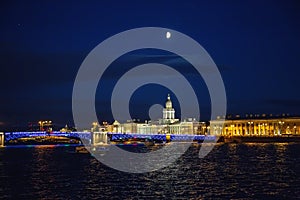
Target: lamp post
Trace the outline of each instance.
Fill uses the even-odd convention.
[[[97,127],[99,127],[98,122],[94,122],[92,123],[92,127],[91,131],[93,132],[97,131]]]
[[[39,121],[38,124],[39,122],[40,131],[44,131],[44,127],[48,128],[45,130],[47,131],[52,131],[52,126],[51,128],[52,124],[52,121]]]
[[[43,128],[43,124],[42,121],[39,121],[40,130],[41,132]]]

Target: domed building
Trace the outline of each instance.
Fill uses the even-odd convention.
[[[166,103],[165,104],[165,108],[163,110],[163,118],[160,120],[161,124],[171,124],[179,121],[179,119],[175,119],[175,111],[173,107],[172,106],[172,102],[170,96],[170,94],[168,94]]]
[[[168,94],[166,103],[165,104],[165,108],[163,108],[163,119],[145,121],[145,123],[138,123],[131,121],[121,124],[117,121],[112,124],[109,129],[111,132],[118,133],[126,133],[131,134],[129,133],[148,134],[199,134],[199,131],[203,130],[202,125],[204,124],[199,122],[194,118],[188,118],[181,121],[175,118],[175,110],[173,107],[171,99],[170,94]]]

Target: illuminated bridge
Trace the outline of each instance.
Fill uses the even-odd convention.
[[[170,138],[168,140],[173,141],[196,141],[201,142],[205,140],[205,139],[208,141],[212,141],[212,142],[216,140],[216,137],[214,136],[197,135],[177,134],[137,134],[131,133],[133,134],[112,133],[108,133],[112,141],[117,140],[126,140],[133,139],[142,140],[147,139],[157,141],[167,141],[167,140],[168,136]]]
[[[46,136],[52,136],[61,137],[74,138],[87,141],[87,143],[92,144],[105,143],[108,141],[108,137],[112,141],[140,140],[144,140],[161,141],[161,142],[169,140],[170,141],[194,141],[201,142],[205,140],[213,142],[216,141],[216,137],[214,136],[197,135],[177,134],[140,134],[134,133],[128,134],[118,133],[96,132],[64,132],[54,131],[50,133],[43,131],[37,132],[7,132],[4,134],[4,138],[3,142],[7,143],[12,140],[23,138],[41,137]]]
[[[84,139],[90,141],[91,141],[91,133],[89,132],[61,132],[57,131],[51,132],[40,131],[38,132],[6,132],[4,138],[5,138],[5,142],[10,142],[8,141],[15,140],[21,138],[22,138],[41,137],[46,136],[67,137],[70,138]]]

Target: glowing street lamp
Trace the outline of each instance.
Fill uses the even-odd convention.
[[[42,121],[39,121],[40,131],[44,130],[43,129],[43,125]]]
[[[38,122],[40,127],[40,131],[44,131],[44,128],[45,126],[48,127],[48,130],[51,130],[51,127],[50,126],[52,125],[52,121],[46,121],[48,120],[44,121],[40,121]]]

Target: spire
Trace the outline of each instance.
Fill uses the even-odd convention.
[[[170,94],[169,93],[167,98],[166,105],[166,109],[172,109],[172,102],[170,98]]]

